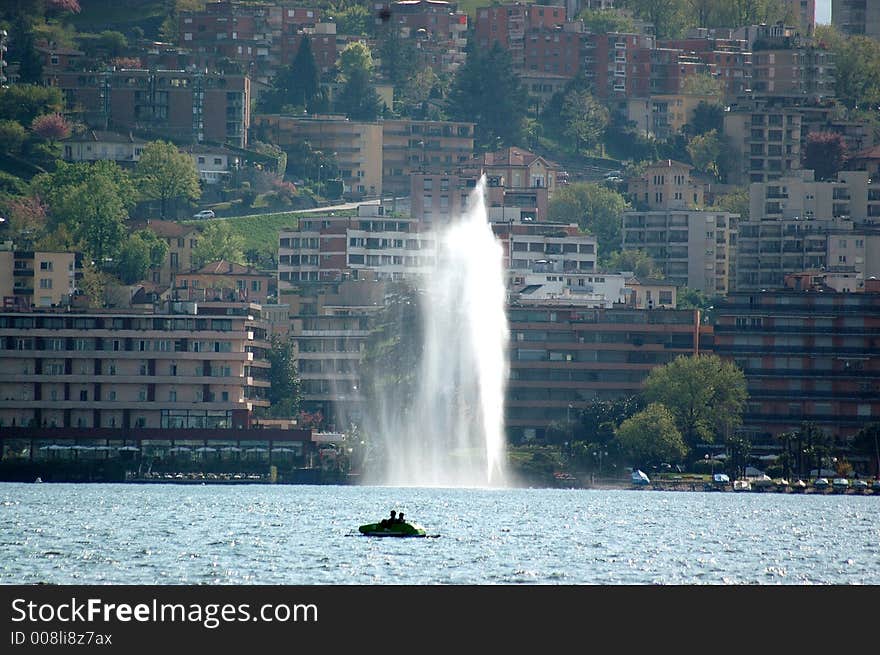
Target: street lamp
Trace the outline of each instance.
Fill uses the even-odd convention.
[[[594,457],[598,457],[599,465],[598,473],[599,473],[600,478],[602,473],[602,460],[603,456],[607,456],[609,452],[600,450],[598,451],[594,451],[593,454]]]

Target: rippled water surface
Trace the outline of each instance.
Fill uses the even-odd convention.
[[[240,486],[19,484],[0,483],[0,583],[126,584],[880,584],[880,496],[858,496],[526,489],[486,490],[336,486],[244,485]],[[405,512],[408,519],[424,525],[432,539],[379,539],[360,536],[356,526],[384,517],[392,507]]]

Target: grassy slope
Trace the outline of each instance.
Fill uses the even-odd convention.
[[[279,231],[284,228],[295,228],[298,224],[298,215],[293,212],[281,212],[283,213],[262,214],[238,217],[212,219],[218,221],[225,221],[231,228],[234,234],[240,235],[245,240],[245,250],[256,249],[265,252],[276,252],[278,247],[278,239]],[[183,222],[202,226],[206,225],[207,221],[189,220]]]

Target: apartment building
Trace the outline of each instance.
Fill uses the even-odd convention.
[[[876,39],[880,37],[880,6],[872,0],[832,0],[831,10],[831,19],[832,25],[845,35],[854,36],[868,36]]]
[[[340,430],[348,429],[352,423],[361,424],[365,409],[361,381],[361,364],[376,313],[383,308],[385,303],[386,283],[382,281],[349,279],[341,282],[302,288],[292,297],[291,335],[297,346],[297,363],[301,386],[303,409],[310,412],[321,412],[329,424]]]
[[[467,34],[469,23],[467,13],[458,11],[456,3],[442,0],[403,0],[396,2],[373,2],[373,8],[379,39],[392,38],[387,30],[395,29],[397,33],[396,37],[413,42],[424,66],[429,66],[438,73],[452,74],[466,61]],[[388,16],[387,22],[382,16]]]
[[[254,132],[260,140],[272,143],[283,149],[307,140],[313,149],[331,153],[336,157],[343,185],[343,193],[346,198],[351,199],[382,195],[383,191],[383,122],[363,122],[351,121],[343,116],[329,115],[294,116],[272,114],[254,115]]]
[[[626,33],[608,33],[593,36],[593,45],[591,58],[587,59],[588,76],[593,82],[594,95],[613,104],[621,105],[624,112],[627,98],[647,98],[651,92],[652,52],[656,44],[654,37],[646,34]]]
[[[527,275],[534,271],[537,265],[542,270],[559,274],[590,274],[597,271],[597,242],[594,236],[583,232],[576,224],[552,223],[537,223],[530,221],[511,220],[492,223],[492,230],[502,245],[504,259],[512,285],[523,284]]]
[[[737,245],[738,215],[730,212],[668,209],[651,211],[629,211],[624,213],[622,237],[622,247],[627,250],[642,250],[651,257],[668,282],[680,287],[695,289],[710,295],[725,295],[733,285],[733,261]]]
[[[751,88],[754,95],[780,96],[790,96],[802,99],[820,99],[834,96],[835,74],[833,54],[823,46],[799,45],[783,48],[759,41],[755,45],[752,57],[752,67]]]
[[[150,268],[150,279],[153,283],[167,287],[172,285],[177,274],[191,271],[193,267],[193,252],[198,241],[199,229],[193,225],[187,225],[178,222],[150,219],[134,225],[135,229],[149,229],[167,244],[168,252],[161,266]]]
[[[177,300],[188,300],[195,301],[216,300],[257,303],[264,306],[268,301],[270,295],[275,295],[275,276],[251,267],[223,260],[207,263],[197,270],[182,272],[175,275],[172,290],[173,297]]]
[[[292,288],[303,283],[338,282],[348,278],[374,278],[396,280],[426,275],[433,269],[436,255],[436,241],[430,228],[412,219],[391,215],[381,206],[360,206],[358,217],[312,216],[300,220],[298,228],[291,230],[282,230],[279,234],[279,250],[278,281],[280,294],[289,293]]]
[[[875,280],[869,282],[863,293],[841,293],[828,289],[782,289],[732,293],[716,310],[715,353],[734,362],[745,372],[749,396],[743,427],[751,433],[754,441],[771,442],[773,435],[799,428],[804,421],[809,421],[840,440],[850,436],[869,423],[876,422],[880,412],[880,286]]]
[[[557,6],[517,3],[478,8],[476,13],[475,38],[480,49],[487,52],[497,42],[510,53],[513,67],[517,72],[526,71],[525,47],[531,36],[547,31],[553,31],[556,26],[561,26],[566,23],[566,8]]]
[[[68,107],[81,107],[83,120],[92,128],[118,131],[143,130],[177,140],[194,142],[213,141],[246,148],[250,123],[251,79],[244,75],[185,70],[135,69],[119,69],[104,71],[63,71],[55,74],[46,82],[62,90]]]
[[[509,437],[516,441],[542,437],[549,423],[572,419],[572,413],[596,401],[610,400],[638,394],[650,370],[680,356],[700,353],[700,322],[698,310],[643,310],[628,308],[587,308],[575,305],[539,304],[513,302],[508,309],[510,332],[510,370],[506,406],[506,419]]]
[[[709,66],[714,77],[724,84],[724,100],[730,102],[751,88],[752,65],[752,55],[748,42],[743,39],[730,38],[731,35],[721,30],[712,30],[705,28],[693,28],[683,39],[670,39],[658,41],[658,46],[671,49],[677,49],[695,56]]]
[[[316,8],[257,4],[225,1],[207,2],[202,10],[178,12],[178,46],[191,50],[198,55],[215,59],[226,59],[237,62],[254,78],[267,81],[278,68],[293,60],[284,58],[290,43],[304,27],[313,26],[321,20],[321,11]]]
[[[14,250],[11,242],[0,243],[0,294],[5,309],[22,308],[43,308],[69,306],[73,297],[78,291],[82,273],[82,253]]]
[[[268,373],[266,325],[260,317],[260,305],[246,303],[175,303],[158,311],[81,311],[37,310],[26,312],[0,312],[0,367],[5,373],[0,385],[0,425],[13,427],[116,428],[125,431],[142,428],[248,428],[254,408],[267,407]]]
[[[867,171],[840,171],[836,180],[816,182],[812,170],[801,170],[795,175],[787,176],[773,182],[755,183],[750,186],[750,214],[748,220],[740,223],[736,259],[737,276],[736,289],[743,291],[782,288],[785,274],[805,270],[835,267],[851,267],[862,281],[880,272],[880,252],[877,248],[877,232],[880,225],[880,191],[871,180]]]
[[[728,163],[728,182],[735,184],[745,184],[755,182],[768,182],[789,174],[800,169],[802,146],[802,114],[799,108],[779,101],[767,99],[747,99],[731,106],[724,114],[724,132],[733,150],[733,161]]]
[[[464,162],[471,160],[474,153],[474,122],[423,121],[398,119],[382,121],[382,187],[385,192],[394,195],[407,195],[410,191],[410,178],[413,173],[437,172],[441,173],[453,171]]]

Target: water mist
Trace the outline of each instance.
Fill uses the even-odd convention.
[[[503,251],[488,222],[485,200],[485,177],[471,194],[466,212],[435,234],[436,264],[423,283],[422,304],[424,335],[418,385],[412,407],[394,412],[394,399],[385,399],[379,437],[383,439],[383,472],[378,482],[395,485],[424,486],[505,487],[505,451],[504,402],[508,373],[508,329],[505,308],[505,271]]]

